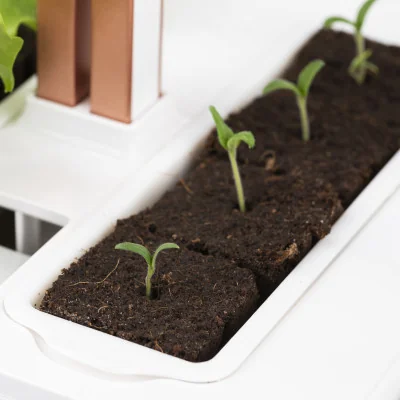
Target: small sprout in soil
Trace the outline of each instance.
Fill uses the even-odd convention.
[[[251,150],[255,145],[255,139],[253,133],[248,131],[243,131],[235,134],[230,127],[225,122],[214,106],[210,106],[210,110],[216,125],[219,142],[222,147],[227,151],[232,168],[234,181],[236,188],[239,208],[241,212],[246,212],[245,198],[240,174],[237,162],[237,149],[242,142],[246,143]]]
[[[266,86],[263,92],[266,95],[278,90],[290,90],[296,95],[297,103],[299,108],[301,121],[302,133],[302,137],[305,142],[310,141],[310,126],[307,107],[307,102],[310,88],[316,76],[325,64],[322,60],[314,60],[307,65],[300,73],[298,78],[297,85],[296,84],[286,80],[280,79],[275,80]]]
[[[379,73],[379,69],[376,65],[369,61],[369,60],[372,55],[372,50],[367,50],[362,53],[354,58],[351,63],[349,67],[349,73],[356,81],[360,86],[364,82],[367,72],[370,72],[376,75]]]
[[[148,268],[147,275],[145,280],[146,290],[146,297],[151,300],[152,288],[151,280],[156,270],[156,259],[160,252],[169,249],[179,249],[179,246],[173,243],[165,243],[159,246],[156,250],[153,255],[150,252],[147,248],[141,245],[133,243],[125,242],[126,243],[121,243],[115,246],[115,249],[119,250],[123,250],[138,254],[142,256],[145,260],[147,264]]]
[[[330,29],[332,25],[338,22],[350,25],[355,29],[354,37],[356,45],[356,55],[349,68],[349,73],[354,80],[360,85],[364,83],[368,71],[375,74],[379,72],[378,67],[371,63],[369,60],[372,54],[371,50],[366,50],[365,45],[365,40],[362,34],[362,30],[365,20],[367,14],[372,5],[377,1],[375,0],[367,0],[360,9],[357,16],[356,21],[351,21],[345,18],[339,17],[332,17],[327,19],[324,24],[324,28]]]

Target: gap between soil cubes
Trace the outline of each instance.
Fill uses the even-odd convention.
[[[62,273],[46,294],[40,309],[51,314],[190,361],[203,361],[211,359],[279,285],[314,245],[328,233],[338,217],[398,149],[400,141],[400,79],[396,72],[400,69],[400,48],[367,42],[381,71],[377,77],[369,76],[365,84],[359,87],[346,72],[354,54],[353,36],[331,31],[320,31],[306,44],[283,76],[294,81],[304,65],[317,58],[324,59],[326,66],[314,81],[309,100],[309,109],[312,137],[308,144],[302,142],[299,128],[298,109],[291,93],[281,92],[259,98],[227,121],[234,131],[251,130],[257,139],[254,151],[241,146],[238,155],[248,210],[244,215],[237,210],[235,189],[230,165],[224,150],[220,148],[214,132],[206,148],[193,171],[151,209],[117,223],[115,231],[94,247]],[[181,251],[171,250],[159,255],[153,288],[155,300],[145,298],[144,280],[146,267],[142,257],[113,249],[117,243],[128,241],[140,243],[153,250],[163,242],[173,242],[181,246]]]

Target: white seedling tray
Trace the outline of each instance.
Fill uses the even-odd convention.
[[[396,360],[400,350],[397,338],[400,334],[400,328],[396,318],[379,319],[380,327],[391,332],[389,336],[372,325],[369,318],[385,314],[395,315],[399,298],[400,277],[395,249],[395,237],[391,233],[390,224],[400,224],[400,202],[398,188],[400,184],[400,153],[395,156],[338,221],[330,235],[318,244],[216,357],[206,363],[194,364],[162,354],[85,327],[42,313],[34,307],[63,268],[111,231],[116,220],[137,212],[155,202],[184,172],[212,126],[212,120],[204,106],[201,112],[184,126],[154,159],[135,170],[131,177],[113,188],[113,194],[96,210],[82,218],[72,218],[64,229],[17,271],[0,289],[0,320],[5,328],[5,337],[15,337],[15,356],[9,348],[0,346],[6,357],[0,357],[0,373],[6,371],[13,377],[72,398],[105,399],[111,396],[122,399],[151,393],[158,396],[181,398],[226,395],[243,398],[253,387],[262,387],[265,395],[275,399],[302,398],[307,399],[363,399],[379,386],[379,382]],[[259,93],[265,83],[276,75],[313,28],[298,34],[292,31],[285,34],[289,47],[274,49],[272,59],[255,60],[223,90],[218,98],[209,98],[206,103],[215,104],[224,115],[246,104]],[[23,348],[28,358],[19,358],[29,365],[18,367],[15,360],[18,348]],[[36,372],[30,378],[28,370],[35,370],[40,366],[48,376],[47,382]],[[60,380],[65,376],[78,384],[76,390]],[[371,355],[368,363],[360,356],[367,350]],[[12,369],[8,370],[2,364],[7,357]],[[382,275],[374,281],[374,273],[378,267]],[[29,106],[38,106],[39,102],[32,99]],[[390,383],[394,386],[393,372],[391,368]],[[211,386],[192,384],[214,382]],[[374,305],[371,309],[370,292]]]
[[[103,207],[108,211],[96,213],[89,219],[70,225],[41,252],[34,257],[15,276],[9,287],[21,285],[21,280],[30,282],[22,294],[11,290],[4,300],[5,310],[12,319],[30,330],[38,339],[47,352],[58,358],[87,366],[100,372],[123,376],[161,377],[201,383],[218,381],[232,374],[297,302],[303,294],[319,277],[365,225],[384,202],[393,194],[400,182],[400,155],[392,161],[357,200],[335,226],[331,234],[317,245],[294,271],[235,336],[212,360],[202,363],[192,363],[160,353],[144,347],[64,320],[39,311],[33,305],[39,304],[45,291],[59,275],[62,268],[66,267],[81,253],[81,249],[95,245],[111,227],[116,218],[139,212],[143,207],[153,203],[178,177],[183,175],[198,147],[211,127],[209,114],[205,111],[190,127],[186,127],[178,138],[164,149],[153,161],[146,165],[132,182],[116,193],[112,201]],[[234,93],[227,95],[217,101],[218,107],[225,112],[233,107],[226,99],[236,99],[236,106],[242,106],[250,98],[258,94],[266,77],[254,83],[252,78],[242,80],[243,87],[233,89]]]
[[[161,377],[196,382],[212,382],[220,380],[232,374],[297,302],[306,291],[329,266],[332,262],[369,222],[376,212],[395,191],[400,184],[400,152],[370,185],[336,224],[331,234],[318,244],[225,347],[212,360],[202,363],[192,363],[157,352],[144,347],[64,320],[39,311],[33,306],[39,303],[45,291],[51,284],[63,268],[80,255],[82,246],[86,248],[97,243],[104,236],[98,234],[109,229],[110,221],[102,215],[97,215],[82,224],[70,225],[41,252],[34,257],[17,273],[9,284],[9,288],[20,286],[22,281],[29,282],[23,293],[12,291],[4,300],[5,310],[12,319],[31,331],[48,353],[60,359],[64,359],[87,366],[100,372],[123,376]],[[134,212],[140,211],[141,205],[152,203],[158,196],[159,187],[164,185],[164,175],[156,172],[149,165],[133,187],[119,192],[113,206],[123,210],[127,205],[123,199],[131,199],[136,206],[129,211]],[[176,151],[178,146],[172,146],[163,152],[166,161],[173,160],[176,164],[181,153]],[[187,156],[180,159],[183,169],[187,161]],[[172,174],[171,169],[165,163],[166,173]],[[138,192],[140,186],[143,190]]]

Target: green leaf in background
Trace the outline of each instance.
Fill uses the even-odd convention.
[[[277,79],[269,83],[264,89],[262,94],[267,95],[278,90],[289,90],[293,92],[297,95],[301,95],[301,93],[296,85],[289,81],[282,79]]]
[[[357,14],[357,19],[355,24],[356,28],[360,31],[362,29],[364,22],[366,16],[369,10],[376,0],[367,0],[360,9],[358,15]]]
[[[32,29],[36,30],[37,26],[36,11],[36,0],[0,0],[0,13],[3,18],[7,33],[11,36],[16,36],[19,26],[22,24],[26,25]]]
[[[341,17],[331,17],[327,19],[326,19],[324,23],[324,28],[329,29],[331,29],[333,24],[338,23],[343,23],[348,24],[352,26],[356,25],[351,21],[345,18]]]
[[[371,58],[372,54],[372,51],[368,49],[353,59],[349,68],[349,72],[352,73],[353,73],[358,69]]]
[[[362,5],[357,15],[356,21],[354,22],[341,17],[332,17],[327,19],[324,24],[324,28],[331,28],[336,22],[340,22],[352,25],[355,29],[354,35],[356,46],[356,56],[349,68],[350,75],[355,79],[358,84],[363,84],[365,80],[368,71],[369,71],[375,74],[379,71],[378,67],[368,61],[365,52],[366,51],[365,44],[365,40],[361,32],[367,15],[371,7],[375,4],[376,0],[366,0]]]
[[[225,122],[219,113],[214,106],[210,106],[210,111],[214,120],[216,126],[218,138],[221,145],[226,151],[229,139],[234,136],[234,132],[232,130]]]
[[[36,19],[36,0],[0,0],[0,79],[3,81],[5,93],[13,92],[15,84],[15,80],[13,72],[14,63],[24,43],[23,39],[16,36],[20,25],[23,24],[35,30],[37,26]]]
[[[376,65],[369,61],[372,55],[372,51],[368,49],[353,59],[349,68],[349,73],[359,84],[363,84],[367,70],[375,75],[379,73],[379,69]]]
[[[316,76],[325,65],[325,62],[321,60],[314,60],[305,67],[301,72],[298,78],[298,88],[301,92],[304,97],[308,96],[311,85],[314,80]]]
[[[365,65],[366,65],[367,70],[376,75],[379,74],[379,67],[371,62],[369,62],[367,61]]]
[[[268,84],[264,89],[263,94],[266,95],[278,90],[290,90],[295,94],[299,108],[302,130],[302,137],[305,142],[309,141],[310,137],[310,126],[307,108],[307,101],[310,89],[311,86],[316,76],[325,65],[325,62],[321,60],[314,60],[304,67],[298,77],[297,84],[291,82],[284,79],[277,79]]]
[[[13,71],[13,67],[18,54],[22,48],[23,44],[23,40],[20,38],[15,36],[13,37],[8,34],[3,20],[0,14],[0,77],[4,84],[4,88],[6,93],[10,92],[14,89],[15,81]]]
[[[248,131],[244,131],[236,134],[228,140],[228,150],[231,151],[236,151],[236,150],[242,142],[246,143],[250,149],[254,148],[255,144],[255,139],[253,133]]]

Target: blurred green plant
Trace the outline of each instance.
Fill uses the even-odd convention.
[[[284,79],[277,79],[268,84],[264,89],[263,94],[266,95],[278,90],[290,90],[295,94],[300,113],[301,124],[303,141],[308,142],[310,139],[310,127],[307,104],[309,94],[311,86],[316,76],[324,66],[326,64],[321,60],[314,60],[307,65],[300,73],[296,84]]]
[[[358,13],[355,21],[351,21],[345,18],[336,16],[328,18],[324,23],[324,27],[330,30],[335,23],[343,23],[351,26],[355,29],[354,36],[356,47],[356,55],[349,68],[349,73],[358,84],[363,84],[369,71],[375,74],[379,73],[379,68],[371,62],[369,60],[372,55],[372,50],[366,50],[365,39],[362,33],[362,29],[364,25],[366,16],[371,7],[377,0],[367,0],[361,7]]]

